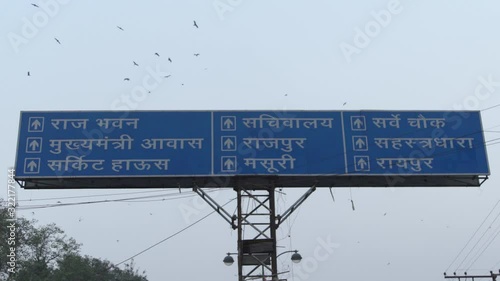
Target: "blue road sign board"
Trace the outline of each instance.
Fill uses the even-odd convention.
[[[489,170],[479,112],[425,111],[289,111],[285,112],[267,111],[132,111],[128,112],[108,111],[64,112],[22,112],[16,162],[16,178],[22,180],[48,178],[183,177],[240,176],[304,176],[359,175],[375,176],[380,175],[489,175]]]

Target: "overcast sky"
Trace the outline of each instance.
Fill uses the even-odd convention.
[[[243,0],[137,1],[88,1],[50,0],[16,1],[0,0],[0,70],[2,131],[1,166],[5,172],[14,165],[20,110],[210,110],[222,109],[311,110],[450,110],[457,109],[480,110],[487,140],[493,140],[487,147],[491,176],[480,188],[385,188],[335,189],[333,202],[328,189],[318,189],[278,231],[280,250],[298,249],[307,262],[292,267],[286,254],[279,260],[281,270],[294,270],[287,280],[443,280],[442,275],[500,198],[498,171],[500,146],[493,141],[500,136],[499,107],[487,109],[500,103],[500,49],[498,1],[386,1],[247,1]],[[82,253],[116,262],[124,260],[196,221],[212,211],[187,190],[103,190],[25,190],[19,189],[19,216],[37,219],[42,224],[54,222],[83,245]],[[226,252],[235,252],[237,235],[222,218],[214,214],[186,231],[135,258],[135,264],[147,273],[149,280],[236,280],[237,266],[226,267],[222,262]],[[496,238],[476,260],[476,250],[466,255],[474,240],[449,269],[475,273],[483,273],[500,268],[500,238]],[[295,188],[278,195],[277,206],[280,214],[307,189]],[[131,201],[84,204],[37,209],[28,206],[99,201],[151,195],[160,196]],[[476,249],[499,231],[500,221],[493,220],[500,211],[498,205],[479,233],[483,233],[491,225]],[[144,96],[134,95],[134,88],[143,86],[144,77],[162,75]],[[222,205],[236,196],[232,190],[222,190],[214,196]],[[319,259],[315,254],[328,240],[333,249]],[[236,207],[233,202],[226,207],[231,214]],[[142,192],[117,196],[112,194]]]

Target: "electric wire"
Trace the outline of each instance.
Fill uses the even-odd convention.
[[[471,264],[467,267],[466,271],[468,271],[483,254],[495,240],[496,238],[500,233],[500,223],[497,228],[492,233],[485,241],[483,244],[479,249],[478,253],[472,258],[473,260]]]
[[[180,234],[185,231],[204,220],[217,211],[215,210],[211,211],[211,212],[197,220],[185,227],[171,235],[148,247],[147,248],[120,262],[114,265],[118,266],[130,260],[131,260],[140,255],[163,243],[164,242]],[[226,203],[221,206],[222,207],[223,207],[236,199],[237,198],[233,198]]]
[[[491,142],[495,141],[500,140],[500,138],[495,138],[493,139],[492,139],[485,141],[486,144],[490,142]]]
[[[109,199],[89,201],[78,202],[64,203],[60,203],[37,205],[18,205],[16,208],[19,210],[26,210],[39,209],[70,206],[96,204],[117,202],[134,203],[152,202],[159,201],[167,201],[186,198],[193,197],[197,195],[192,191],[179,195],[177,192],[172,192],[164,194],[151,195],[147,196],[132,197],[116,199]],[[163,199],[149,200],[140,200],[143,199],[149,199],[152,198],[161,198]],[[217,191],[215,189],[205,191],[208,193]],[[174,198],[168,198],[172,196]]]
[[[500,216],[500,211],[495,217],[493,221],[487,229],[486,227],[486,229],[477,241],[472,247],[462,261],[457,267],[455,271],[457,271],[463,264],[464,263],[475,248],[486,234],[491,226]],[[475,233],[478,231],[483,224],[490,216],[496,208],[496,207],[500,201],[500,199],[494,206],[494,207],[487,216],[481,225],[477,230]]]
[[[487,220],[488,218],[498,205],[500,202],[500,200],[498,200],[491,210],[479,226],[473,234],[469,239],[465,245],[456,256],[450,264],[445,271],[446,273],[458,259],[463,252],[471,242],[475,236],[476,235]]]
[[[500,266],[500,260],[492,267],[495,268],[498,266]]]
[[[112,196],[117,196],[135,194],[142,194],[147,193],[162,192],[167,190],[165,189],[160,189],[162,190],[142,191],[136,192],[116,193],[101,194],[89,195],[74,196],[60,197],[45,198],[27,199],[18,199],[17,202],[29,202],[39,201],[60,200],[68,199],[87,198],[97,197]]]
[[[100,203],[119,202],[135,200],[140,199],[154,198],[163,197],[167,197],[172,196],[177,194],[168,193],[168,194],[153,195],[149,196],[134,197],[115,199],[109,199],[89,201],[85,201],[68,203],[56,203],[52,204],[34,205],[20,205],[16,208],[19,210],[25,210],[36,209],[67,206],[82,205]]]
[[[480,110],[482,112],[489,110],[493,108],[499,107],[500,105],[500,104],[496,104],[496,105],[491,106],[487,108]]]

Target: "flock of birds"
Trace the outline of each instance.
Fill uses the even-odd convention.
[[[54,37],[54,40],[58,43],[56,44],[62,45],[61,41],[56,37]],[[193,25],[195,28],[199,28],[198,24],[194,19],[193,21]],[[120,26],[116,26],[119,30],[124,31],[126,30]],[[137,62],[133,61],[132,60],[133,65],[138,67],[139,65]],[[37,8],[39,8],[40,7],[36,4],[32,3],[31,5]],[[158,57],[160,57],[160,53],[156,52],[153,54]],[[200,56],[200,53],[194,53],[193,55],[196,57]],[[126,77],[122,80],[126,81],[130,81],[130,78]],[[173,62],[171,58],[169,57],[166,59],[171,63]],[[27,76],[31,76],[31,72],[29,71],[27,71]],[[163,77],[166,78],[168,78],[172,75],[167,75]]]
[[[193,21],[193,25],[195,28],[199,28],[199,27],[196,21],[194,19]],[[134,66],[139,66],[138,62],[132,61]],[[117,26],[118,29],[122,31],[126,31],[120,26]],[[158,57],[160,57],[160,54],[157,52],[155,52],[154,55]],[[124,81],[130,81],[130,78],[126,77],[125,76]],[[169,57],[166,59],[171,63],[172,63],[172,59]],[[197,53],[192,54],[196,57],[197,57],[201,54]],[[163,77],[166,78],[168,78],[172,75],[167,75]],[[182,85],[184,85],[183,83]]]
[[[199,28],[198,24],[195,19],[194,21],[193,19],[193,27],[198,28]],[[61,41],[56,37],[54,37],[54,40],[60,45],[61,45]],[[126,30],[122,27],[117,25],[116,27],[121,31],[125,31]],[[138,67],[139,65],[137,62],[133,61],[132,60],[133,65]],[[128,81],[132,80],[128,77],[126,77],[122,80],[124,81]],[[169,56],[167,59],[169,63],[172,63],[173,62],[171,58]],[[160,55],[157,51],[153,54],[158,57],[160,57]],[[200,53],[194,53],[193,55],[196,57],[200,56]],[[32,3],[31,5],[32,5],[37,8],[39,8],[40,7],[36,4]],[[31,72],[29,71],[27,71],[27,76],[31,76]],[[168,78],[172,75],[167,75],[163,77],[166,78]],[[342,106],[345,106],[347,103],[348,102],[344,102]],[[284,96],[288,96],[288,94],[284,94]],[[182,86],[185,84],[181,84]]]

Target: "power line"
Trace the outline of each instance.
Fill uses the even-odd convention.
[[[171,235],[152,245],[143,250],[136,254],[116,264],[116,266],[117,266],[126,262],[146,252],[164,242],[176,236],[190,228],[202,221],[217,211],[214,211],[216,210],[212,211],[206,215],[187,226],[178,231]],[[236,199],[237,198],[234,198],[229,201],[221,206],[222,207],[223,207]]]
[[[487,129],[487,130],[495,128],[500,127],[500,123],[499,125],[495,125],[491,127],[485,129]]]
[[[27,202],[42,201],[71,199],[82,198],[102,197],[105,196],[117,196],[135,194],[141,194],[157,192],[162,192],[167,190],[165,189],[160,189],[162,190],[143,191],[137,192],[117,193],[100,194],[90,195],[75,196],[59,197],[46,198],[26,199],[22,199],[16,201],[18,202]]]
[[[191,191],[180,195],[177,193],[171,193],[145,196],[124,198],[118,199],[109,199],[93,201],[89,201],[68,203],[45,204],[41,205],[24,205],[17,206],[18,210],[24,210],[41,209],[59,207],[80,205],[84,205],[106,203],[114,203],[118,202],[137,203],[149,202],[160,201],[167,201],[179,199],[188,198],[196,195]],[[162,199],[150,200],[146,200],[140,201],[140,199],[148,199],[150,198],[164,198]],[[208,192],[214,192],[216,189],[207,191]],[[172,197],[174,198],[167,198]]]
[[[475,263],[489,247],[500,233],[500,225],[495,229],[496,233],[497,234],[493,234],[494,232],[490,236],[481,247],[480,249],[483,248],[481,252],[480,250],[479,256],[478,254],[473,261],[467,269],[467,272]],[[486,246],[484,249],[483,246],[486,245]],[[489,241],[489,242],[486,241],[490,240]],[[487,246],[486,244],[487,242]]]
[[[500,104],[496,104],[496,105],[490,107],[480,110],[482,112],[486,111],[490,109],[495,108],[500,106]]]
[[[460,251],[450,264],[445,271],[445,272],[449,271],[449,270],[454,263],[456,262],[459,257],[467,247],[472,240],[479,231],[480,229],[487,220],[496,207],[500,202],[500,200],[497,201],[497,202],[486,217],[480,225],[469,239],[465,245]]]
[[[462,261],[457,267],[455,271],[457,271],[463,264],[477,245],[481,240],[487,232],[489,228],[486,229],[486,230],[481,236],[476,243],[475,243],[467,254]],[[475,236],[480,229],[490,216],[496,208],[497,204],[498,205],[500,201],[499,199],[487,216],[486,217],[473,235],[470,240]],[[490,225],[491,228],[491,226],[496,219],[500,216],[500,211],[497,216],[496,216],[494,220]],[[465,245],[467,246],[470,241]]]
[[[485,141],[485,143],[494,142],[492,141],[500,140],[500,138],[496,138],[492,139]]]
[[[472,252],[476,249],[476,247],[486,234],[491,227],[491,225],[497,220],[500,215],[500,211],[499,213],[495,218],[494,220],[490,225],[484,232],[467,254],[464,259],[460,264],[455,271],[459,271],[458,270],[467,259]]]
[[[500,260],[492,267],[494,268],[498,266],[500,266]]]

